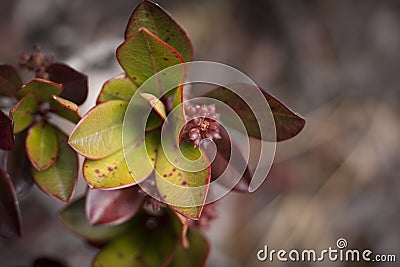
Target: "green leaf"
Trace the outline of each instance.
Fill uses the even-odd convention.
[[[77,123],[81,118],[80,110],[76,104],[70,101],[57,96],[53,95],[49,102],[51,110],[60,116],[74,123]]]
[[[167,266],[171,258],[176,242],[177,237],[172,228],[170,222],[166,221],[161,221],[156,217],[142,221],[128,233],[112,242],[102,250],[99,253],[95,258],[92,267],[112,267],[116,266],[121,267],[137,267],[160,266]],[[148,222],[153,221],[156,227],[152,229],[146,227],[146,221]]]
[[[77,125],[71,134],[69,140],[69,144],[80,154],[87,158],[94,159],[99,159],[104,158],[118,151],[122,148],[122,131],[123,121],[128,102],[120,100],[111,100],[98,105],[91,109],[81,120]]]
[[[59,148],[56,134],[55,130],[52,126],[45,122],[38,122],[29,129],[25,144],[28,157],[32,165],[38,170],[44,170],[48,168],[56,161],[58,153]]]
[[[96,226],[90,225],[86,218],[85,211],[85,198],[80,199],[75,201],[68,206],[61,212],[60,217],[63,223],[70,229],[77,234],[89,241],[96,244],[104,244],[119,236],[127,230],[132,228],[132,223],[128,222],[117,226]]]
[[[14,187],[8,174],[3,168],[0,168],[0,223],[0,235],[9,238],[13,238],[21,236],[22,232],[22,224],[18,201],[16,195]]]
[[[30,92],[33,94],[39,103],[48,102],[53,95],[59,95],[62,91],[62,86],[59,84],[42,79],[37,78],[19,88],[16,93],[16,96],[18,100],[22,99],[24,96]]]
[[[159,127],[163,124],[163,120],[161,118],[155,111],[151,111],[149,115],[148,120],[146,122],[146,131],[151,131]]]
[[[167,118],[166,109],[164,105],[158,98],[151,94],[145,93],[141,93],[140,96],[149,102],[149,103],[159,116],[164,120]]]
[[[170,160],[176,164],[175,167],[166,156],[162,146],[159,146],[156,162],[156,185],[162,199],[178,212],[191,219],[198,219],[200,216],[208,189],[210,178],[210,167],[204,152],[203,154],[199,148],[194,148],[191,144],[181,143],[180,149],[184,157],[190,161],[184,161],[178,156],[179,151],[172,151],[169,154]],[[192,171],[195,166],[196,169],[201,166],[205,166],[202,170],[196,171]],[[198,160],[200,161],[196,164],[191,161]]]
[[[35,98],[32,93],[27,93],[10,111],[10,116],[14,121],[14,133],[16,134],[24,130],[32,124],[35,118],[36,113],[38,108],[36,99]]]
[[[121,74],[109,80],[104,83],[96,102],[97,104],[111,100],[124,100],[129,102],[131,98],[136,91],[137,87],[125,74]]]
[[[283,141],[291,138],[298,134],[303,128],[305,124],[305,119],[300,115],[292,111],[277,99],[259,88],[248,84],[237,83],[227,86],[228,87],[234,89],[242,94],[248,94],[255,90],[260,91],[269,105],[271,109],[266,108],[257,112],[261,112],[263,119],[266,119],[265,125],[260,125],[247,103],[240,97],[231,90],[224,87],[220,87],[204,95],[203,97],[208,97],[216,99],[228,105],[236,112],[243,122],[249,136],[259,139],[261,139],[260,127],[265,127],[272,126],[272,122],[268,122],[268,118],[271,118],[270,111],[272,112],[276,133],[268,132],[267,136],[263,136],[265,141]],[[235,126],[230,125],[235,128]]]
[[[198,232],[194,231],[188,231],[187,236],[190,246],[186,250],[182,245],[178,245],[175,251],[173,259],[169,267],[184,267],[188,266],[195,267],[201,267],[205,266],[209,252],[210,248],[208,242],[203,235]]]
[[[39,171],[32,167],[32,173],[35,181],[41,190],[50,195],[64,202],[68,202],[72,196],[78,175],[78,157],[74,150],[67,143],[68,136],[61,132],[60,130],[56,129],[56,133],[58,138],[59,151],[57,160],[47,169]]]
[[[149,1],[143,1],[133,12],[130,18],[125,31],[125,39],[127,39],[135,33],[139,28],[144,27],[179,52],[186,61],[191,61],[193,52],[192,49],[192,44],[187,34],[177,22],[165,11],[161,7],[154,3]]]
[[[125,148],[125,155],[123,149],[105,158],[98,160],[94,160],[86,159],[83,168],[83,174],[88,185],[93,188],[100,189],[120,188],[135,184],[142,181],[149,176],[151,172],[144,173],[145,168],[136,171],[140,172],[141,176],[140,180],[135,179],[130,172],[126,161],[130,162],[135,161],[143,164],[145,159],[137,151],[141,149],[146,144],[147,153],[148,158],[152,159],[151,163],[153,164],[151,170],[153,169],[156,156],[156,150],[158,146],[159,138],[159,133],[155,131],[146,134],[146,143],[143,140],[136,140],[136,143],[132,144]]]
[[[9,65],[0,65],[0,95],[5,96],[10,96],[8,97],[14,96],[15,92],[16,89],[22,86],[22,82],[20,77],[14,67]]]
[[[136,85],[140,85],[149,78],[160,71],[166,68],[177,64],[184,63],[184,60],[178,52],[152,33],[145,28],[140,28],[118,47],[117,52],[117,58],[121,66],[130,78]]]

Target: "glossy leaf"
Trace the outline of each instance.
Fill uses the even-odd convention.
[[[154,3],[149,1],[144,1],[136,7],[131,16],[125,31],[125,38],[127,39],[135,33],[139,28],[144,27],[179,52],[186,61],[191,61],[193,52],[192,49],[192,44],[187,34],[177,22],[165,11],[161,7]]]
[[[14,145],[13,124],[13,120],[11,119],[5,114],[0,110],[0,149],[6,150],[10,150],[13,149]]]
[[[264,137],[265,141],[283,141],[291,138],[298,134],[303,128],[305,124],[305,119],[300,115],[292,111],[278,100],[271,95],[260,89],[254,86],[246,84],[233,84],[228,86],[231,88],[236,88],[245,91],[260,90],[264,96],[270,107],[275,122],[276,134],[276,140],[273,140],[273,135]],[[220,87],[203,96],[219,100],[230,106],[239,116],[242,120],[246,128],[248,135],[255,138],[261,139],[259,124],[248,105],[240,97],[230,90],[222,87]],[[267,108],[261,112],[265,114],[264,117],[268,119],[269,113],[269,109]]]
[[[25,95],[29,93],[29,92],[33,94],[39,103],[48,102],[53,95],[59,95],[62,91],[62,87],[60,84],[52,82],[42,79],[37,78],[17,89],[16,94],[16,96],[18,100],[22,99]]]
[[[52,97],[49,102],[51,110],[60,116],[74,123],[77,123],[81,118],[82,117],[79,109],[77,105],[74,103],[70,101],[57,96],[52,96]]]
[[[240,151],[237,147],[234,142],[232,144],[230,138],[228,134],[224,128],[220,126],[220,134],[222,138],[214,140],[217,148],[217,153],[215,158],[211,165],[211,181],[218,179],[218,183],[219,183],[228,188],[233,188],[233,190],[244,192],[248,192],[248,188],[252,178],[252,173],[247,165],[248,160],[244,159]],[[241,177],[240,180],[232,179],[235,177]]]
[[[173,229],[171,229],[171,223],[164,221],[160,222],[156,220],[159,218],[149,218],[134,228],[128,233],[112,242],[102,250],[100,252],[95,258],[92,267],[111,267],[115,266],[122,267],[137,267],[160,266],[167,266],[171,258],[176,242],[176,236]],[[153,227],[150,228],[146,227],[146,223]]]
[[[184,60],[178,52],[145,28],[140,28],[118,47],[117,52],[117,58],[121,66],[129,77],[135,84],[140,85],[149,78],[158,72],[168,67],[185,62]]]
[[[96,102],[98,104],[110,100],[124,100],[129,102],[131,98],[136,91],[137,87],[125,74],[121,74],[109,80],[104,83]]]
[[[59,149],[59,146],[56,133],[54,128],[50,124],[41,121],[36,123],[29,129],[25,144],[28,157],[32,165],[38,170],[44,170],[49,167],[56,161]]]
[[[189,231],[187,235],[188,240],[190,245],[189,248],[185,248],[179,245],[175,250],[174,256],[172,261],[169,267],[184,267],[188,266],[195,267],[201,267],[205,266],[209,254],[210,248],[208,242],[203,235],[198,232],[194,231]]]
[[[3,96],[10,96],[8,97],[14,96],[15,92],[16,89],[22,86],[22,82],[20,77],[14,67],[9,65],[0,65],[0,95]]]
[[[15,145],[13,149],[8,153],[7,168],[9,174],[14,185],[15,190],[17,194],[18,200],[25,196],[34,183],[33,178],[31,172],[31,165],[25,151],[25,145],[26,131],[15,136]]]
[[[0,171],[0,235],[7,238],[13,238],[21,236],[22,232],[22,225],[20,212],[18,202],[16,196],[14,187],[8,174],[5,170],[1,168]]]
[[[144,99],[149,102],[149,103],[158,115],[164,120],[167,118],[166,109],[164,105],[158,98],[153,95],[146,93],[141,93],[140,96]]]
[[[94,226],[90,224],[87,220],[85,213],[85,198],[80,199],[75,201],[68,206],[61,212],[60,217],[64,224],[70,229],[77,234],[81,236],[90,242],[98,244],[102,244],[106,243],[119,236],[127,230],[132,228],[132,224],[129,222],[115,226]]]
[[[47,169],[39,171],[32,167],[32,173],[35,181],[41,190],[50,195],[64,202],[68,202],[72,196],[78,175],[78,157],[74,150],[67,143],[68,136],[61,132],[61,130],[55,129],[58,141],[59,151],[57,160]]]
[[[192,219],[198,219],[200,216],[208,189],[208,185],[210,180],[210,166],[202,170],[194,172],[185,171],[176,167],[169,161],[164,152],[162,146],[159,146],[156,162],[156,185],[161,197],[175,210],[185,216]],[[191,144],[183,143],[180,147],[182,153],[188,160],[200,160],[205,167],[208,163],[208,159],[205,157],[205,153],[200,153],[199,148],[194,148]],[[186,164],[190,163],[182,163],[178,156],[178,151],[170,153],[171,161],[187,170],[192,168]]]
[[[139,210],[142,206],[145,195],[141,192],[139,186],[135,186],[116,190],[99,190],[89,189],[86,194],[86,203],[85,205],[86,215],[90,224],[95,225],[117,225],[125,222],[132,218]]]
[[[32,124],[35,118],[36,113],[38,108],[36,99],[35,98],[32,93],[29,93],[23,97],[10,111],[10,116],[14,121],[14,133],[16,134],[24,130]]]
[[[111,100],[96,106],[87,113],[77,125],[71,134],[69,139],[69,143],[77,152],[85,157],[92,159],[99,159],[104,158],[118,151],[122,148],[122,129],[123,121],[128,102],[119,100]]]
[[[86,159],[83,166],[83,174],[89,186],[96,189],[108,189],[125,187],[140,182],[141,180],[137,181],[132,175],[126,163],[126,160],[131,161],[143,162],[144,158],[139,158],[136,152],[142,146],[145,144],[142,140],[138,140],[138,142],[130,146],[125,148],[125,155],[123,149],[105,158],[98,160],[94,160]],[[152,159],[153,166],[156,155],[155,151],[158,145],[159,139],[159,134],[155,131],[147,133],[146,138],[146,145],[148,157]],[[141,177],[147,178],[150,173],[146,173]]]
[[[61,97],[68,100],[73,102],[79,105],[83,104],[87,97],[88,93],[88,77],[84,74],[64,64],[59,63],[55,63],[50,66],[47,70],[47,72],[51,81],[62,84],[63,90],[60,96]]]

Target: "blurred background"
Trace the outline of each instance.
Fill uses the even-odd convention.
[[[252,194],[231,193],[218,203],[218,218],[206,232],[213,248],[207,266],[214,267],[267,266],[322,266],[321,263],[301,263],[257,262],[256,253],[266,245],[271,249],[323,249],[336,246],[336,239],[345,238],[350,248],[371,249],[374,253],[394,254],[400,262],[400,100],[400,0],[296,0],[255,0],[251,1],[227,0],[214,1],[210,0],[195,1],[159,0],[160,5],[167,9],[186,30],[192,39],[195,49],[195,60],[209,60],[228,64],[244,72],[261,86],[307,118],[306,128],[296,138],[279,144],[274,165],[268,178],[260,189]],[[82,107],[82,114],[92,107],[103,82],[122,71],[115,60],[115,49],[122,41],[124,29],[130,14],[139,1],[131,0],[0,0],[0,62],[14,64],[19,54],[37,44],[60,60],[89,75],[89,98]],[[48,256],[62,260],[70,266],[89,266],[96,251],[64,228],[58,219],[58,212],[64,206],[35,189],[21,203],[24,225],[24,237],[10,241],[0,239],[0,266],[28,265],[38,256]],[[362,266],[361,263],[325,262],[323,266]],[[395,263],[372,263],[367,266],[399,266]],[[81,180],[75,197],[82,193],[84,187]]]

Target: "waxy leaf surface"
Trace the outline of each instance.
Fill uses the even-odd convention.
[[[17,89],[16,94],[17,99],[19,100],[23,98],[26,94],[31,93],[35,96],[36,99],[39,103],[48,102],[53,95],[58,95],[62,92],[62,88],[61,84],[56,83],[48,81],[43,79],[35,78],[35,79]]]
[[[142,27],[144,27],[179,52],[186,61],[191,61],[193,52],[192,49],[192,44],[188,36],[181,26],[164,10],[158,5],[150,1],[143,1],[132,13],[125,31],[125,38],[127,39]]]
[[[75,103],[79,105],[83,104],[87,97],[88,93],[88,78],[85,74],[81,73],[70,67],[64,64],[58,63],[53,63],[47,70],[49,75],[49,79],[54,82],[62,84],[63,90],[60,96]]]
[[[58,115],[74,123],[77,123],[81,118],[80,110],[76,104],[70,101],[57,96],[53,95],[51,99],[50,100],[50,109]]]
[[[14,121],[14,133],[16,134],[24,130],[32,124],[35,118],[38,106],[35,98],[32,93],[29,93],[21,99],[10,111],[10,116]]]
[[[85,205],[86,215],[90,224],[95,225],[118,225],[127,221],[133,217],[139,210],[142,206],[145,195],[139,191],[139,186],[133,186],[128,188],[113,190],[99,190],[89,189],[86,194],[86,203]]]
[[[46,169],[52,165],[56,160],[58,156],[59,146],[55,129],[49,124],[45,122],[41,121],[36,123],[29,129],[25,144],[28,157],[30,161],[34,168],[40,171]]]
[[[129,77],[136,85],[140,85],[149,78],[160,71],[166,68],[177,64],[184,63],[184,60],[177,51],[145,28],[140,28],[118,47],[117,52],[117,58],[121,66]]]
[[[104,83],[96,102],[97,104],[111,100],[124,100],[129,102],[131,98],[136,91],[137,87],[125,74],[121,74],[109,80]]]
[[[35,181],[41,190],[50,195],[64,202],[68,202],[72,196],[78,176],[78,157],[74,150],[67,144],[68,136],[63,133],[59,130],[55,129],[58,141],[59,152],[58,153],[58,157],[54,163],[47,169],[39,171],[32,167],[32,173]]]
[[[163,150],[162,146],[159,147],[156,162],[156,185],[162,199],[178,212],[187,217],[193,219],[198,219],[200,216],[208,190],[208,186],[210,179],[210,166],[208,166],[208,159],[206,158],[205,153],[201,153],[198,148],[194,148],[192,144],[182,143],[180,147],[183,156],[189,159],[189,162],[183,163],[178,156],[178,150],[170,154],[168,159]],[[187,171],[191,170],[190,161],[196,160],[200,159],[202,165],[207,166],[205,169],[198,171]],[[176,166],[180,165],[181,169]]]
[[[77,125],[71,134],[69,139],[69,143],[77,152],[85,157],[92,159],[99,159],[104,158],[118,151],[122,148],[122,132],[123,120],[128,103],[129,102],[118,100],[111,100],[96,106],[87,113]]]

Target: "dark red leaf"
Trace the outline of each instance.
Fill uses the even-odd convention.
[[[22,232],[22,225],[21,218],[18,201],[17,200],[15,190],[9,175],[5,170],[1,168],[0,171],[0,235],[7,238],[13,238],[21,236]]]
[[[22,82],[20,77],[14,67],[9,65],[0,65],[0,95],[5,96],[14,96],[14,95],[16,88],[18,88],[22,86]]]
[[[33,178],[31,172],[31,166],[29,160],[26,155],[25,149],[25,145],[26,131],[17,135],[16,136],[14,149],[8,153],[7,168],[15,188],[18,199],[22,198],[29,190],[33,184]]]
[[[13,120],[11,119],[5,114],[0,110],[0,149],[7,150],[11,150],[14,146],[13,124]]]
[[[217,153],[215,158],[211,165],[211,180],[213,181],[217,179],[220,184],[228,188],[232,188],[237,191],[244,192],[248,192],[248,187],[251,181],[252,177],[252,173],[248,167],[247,162],[242,155],[239,149],[232,143],[228,134],[224,128],[220,126],[220,134],[222,138],[214,140],[217,147]]]
[[[71,101],[80,106],[86,100],[88,92],[88,77],[84,74],[79,72],[68,66],[64,64],[58,63],[53,63],[47,70],[49,75],[49,79],[54,82],[60,83],[63,87],[63,91],[60,96],[61,97]]]
[[[57,260],[48,258],[39,258],[35,260],[33,264],[33,267],[64,267],[67,266]]]
[[[141,207],[144,199],[145,195],[139,192],[139,186],[133,186],[128,188],[113,190],[106,190],[88,189],[86,199],[85,209],[88,220],[92,225],[116,225],[127,221],[135,215]]]
[[[230,90],[225,87],[219,87],[202,96],[216,99],[230,106],[242,120],[246,128],[248,135],[257,139],[261,139],[260,127],[264,127],[268,134],[262,138],[266,141],[283,141],[291,138],[297,135],[303,128],[305,124],[305,119],[300,115],[292,111],[277,99],[256,86],[241,83],[237,83],[226,86],[229,88],[235,89],[235,91]],[[265,99],[268,103],[275,123],[276,134],[268,130],[268,126],[272,126],[272,123],[267,122],[270,115],[269,109],[267,107],[263,110],[258,110],[266,121],[268,125],[260,125],[249,106],[244,100],[240,97],[235,92],[239,92],[241,95],[245,95],[251,98],[255,98],[254,90],[260,90]]]

